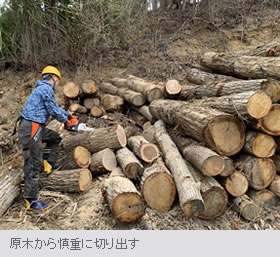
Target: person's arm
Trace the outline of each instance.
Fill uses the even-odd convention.
[[[44,99],[45,108],[46,107],[49,114],[55,119],[63,123],[67,121],[68,119],[69,113],[63,109],[58,106],[57,105],[55,100],[53,91],[47,90],[46,95],[45,93],[43,97]]]

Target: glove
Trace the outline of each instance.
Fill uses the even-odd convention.
[[[77,124],[77,120],[73,119],[69,120],[68,120],[64,123],[66,128],[71,128]]]
[[[68,120],[72,120],[73,119],[78,120],[80,118],[77,116],[75,116],[71,114],[69,114],[68,119]]]

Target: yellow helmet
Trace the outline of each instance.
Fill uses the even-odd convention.
[[[45,67],[42,72],[41,75],[42,77],[45,74],[52,74],[56,75],[59,79],[60,83],[62,80],[61,74],[60,72],[56,67],[49,65]]]

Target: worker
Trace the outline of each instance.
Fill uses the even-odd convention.
[[[44,171],[49,174],[53,171],[59,169],[58,165],[55,165],[56,155],[61,138],[55,131],[46,128],[46,124],[48,123],[51,116],[60,122],[65,123],[66,127],[71,126],[71,121],[74,117],[56,104],[54,93],[56,88],[62,80],[61,73],[56,67],[48,65],[43,70],[41,74],[42,80],[38,80],[35,84],[35,88],[27,99],[20,117],[20,123],[18,129],[18,136],[23,148],[24,158],[24,174],[23,187],[24,185],[23,195],[27,209],[36,210],[43,210],[49,208],[49,203],[42,202],[38,200],[38,188],[39,178],[42,167],[44,167]],[[43,143],[46,143],[46,147],[50,151],[44,155],[44,161],[43,158]]]

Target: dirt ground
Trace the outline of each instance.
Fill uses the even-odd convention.
[[[177,197],[172,208],[167,212],[159,212],[147,207],[145,216],[139,221],[129,224],[124,224],[117,221],[113,216],[106,201],[103,197],[101,191],[102,182],[108,175],[93,178],[93,184],[89,190],[81,194],[64,194],[41,189],[39,198],[44,201],[51,202],[51,208],[42,213],[27,211],[21,195],[0,219],[0,230],[24,229],[29,230],[35,229],[46,230],[106,230],[110,229],[123,230],[131,229],[144,230],[262,230],[267,229],[276,230],[280,229],[280,205],[272,209],[264,208],[259,216],[253,221],[249,222],[245,220],[232,210],[229,204],[225,214],[213,220],[206,220],[184,217]],[[130,74],[158,82],[164,82],[168,79],[173,78],[179,80],[182,84],[187,80],[184,71],[185,66],[199,67],[197,59],[200,54],[206,51],[226,51],[239,53],[266,43],[280,40],[280,28],[272,24],[264,24],[259,27],[247,27],[245,33],[243,27],[237,27],[232,30],[221,29],[216,32],[206,27],[195,30],[180,30],[180,36],[166,37],[162,39],[166,47],[165,52],[144,52],[141,57],[133,60],[125,67],[118,65],[101,66],[89,71],[81,69],[73,73],[62,67],[62,71],[65,81],[72,80],[78,82],[88,78],[94,79],[98,82],[106,81],[116,76],[123,76]],[[31,71],[16,71],[12,69],[0,71],[0,125],[1,131],[5,129],[10,130],[13,121],[21,111],[25,101],[32,90],[34,83],[39,77],[38,73]],[[95,127],[100,127],[119,123],[125,127],[130,126],[137,130],[141,129],[133,121],[128,119],[125,113],[109,113],[98,119],[83,117],[84,121]],[[12,149],[1,150],[1,163],[5,162],[9,155],[14,154],[20,150],[17,137],[10,138],[13,145]],[[61,87],[56,94],[58,100],[61,96]]]

